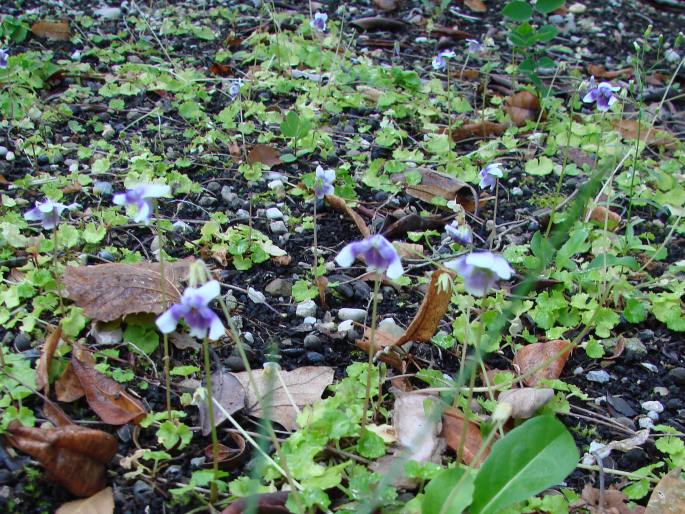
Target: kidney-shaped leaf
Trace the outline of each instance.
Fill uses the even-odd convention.
[[[481,467],[475,481],[474,499],[471,508],[471,514],[493,514],[501,509],[514,503],[528,498],[550,487],[560,483],[574,470],[579,458],[578,451],[572,436],[561,422],[552,416],[540,416],[529,420],[510,432],[494,444],[488,457]]]
[[[35,458],[45,468],[50,479],[60,484],[72,494],[81,497],[91,496],[106,487],[106,473],[105,466],[115,454],[117,449],[117,441],[115,437],[103,431],[72,425],[56,428],[27,428],[16,422],[11,422],[5,435],[10,444],[19,450]]]
[[[64,284],[68,297],[83,309],[88,317],[101,321],[110,321],[129,314],[140,313],[150,313],[159,314],[165,310],[161,285],[160,264],[147,262],[133,264],[113,263],[90,266],[66,267],[64,274]],[[164,284],[167,301],[176,304],[180,298],[180,280],[186,278],[189,266],[193,259],[189,258],[164,267],[165,280]]]

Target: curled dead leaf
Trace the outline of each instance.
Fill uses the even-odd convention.
[[[281,164],[280,154],[274,147],[264,144],[257,144],[251,148],[247,156],[247,160],[248,164],[262,163],[268,166],[273,166]]]
[[[514,124],[519,127],[525,125],[527,121],[536,121],[540,115],[541,107],[538,97],[530,91],[525,90],[518,92],[507,98],[504,110],[509,116]]]
[[[284,506],[288,498],[289,491],[280,491],[271,493],[263,493],[251,498],[242,498],[235,501],[223,510],[220,514],[243,514],[248,504],[256,505],[256,511],[250,511],[259,514],[287,514],[291,511]]]
[[[344,199],[333,195],[326,195],[325,200],[328,205],[334,209],[342,212],[348,215],[353,221],[363,237],[370,237],[371,234],[369,228],[361,217],[355,210],[350,207]]]
[[[501,135],[506,129],[506,125],[489,121],[471,122],[467,121],[458,127],[452,128],[451,137],[453,141],[458,142],[472,138],[486,138]]]
[[[396,345],[399,338],[382,330],[376,329],[374,336],[374,347],[373,352],[376,353],[380,350],[385,350],[378,353],[377,358],[383,362],[402,372],[405,370],[403,355]],[[363,337],[356,341],[356,346],[368,354],[369,348],[371,344],[371,331],[370,327],[365,327]]]
[[[524,380],[524,384],[528,386],[535,386],[543,380],[550,379],[557,379],[561,374],[573,347],[571,342],[563,340],[555,340],[543,343],[535,343],[525,346],[518,350],[512,362],[518,367],[520,375],[527,375],[547,361],[552,359],[550,363],[544,367],[538,369],[530,376]]]
[[[63,282],[67,297],[83,308],[86,316],[101,321],[110,321],[129,314],[142,313],[160,314],[165,310],[160,269],[160,264],[145,262],[133,264],[112,263],[89,266],[67,266],[64,273]],[[178,303],[181,295],[179,290],[181,280],[187,277],[189,265],[194,261],[193,257],[164,266],[165,277],[164,284],[167,301],[171,303]]]
[[[38,365],[36,369],[36,388],[40,390],[44,390],[44,394],[48,395],[50,390],[48,374],[54,353],[59,343],[62,332],[61,327],[58,328],[49,333],[44,342]]]
[[[477,462],[473,462],[478,452],[483,445],[483,439],[478,425],[473,421],[469,420],[467,425],[465,439],[463,439],[464,427],[464,414],[459,410],[453,407],[449,407],[444,410],[442,421],[443,421],[442,435],[445,439],[449,448],[455,452],[461,452],[461,461],[468,465],[477,467],[481,465],[489,453],[489,447],[484,450]]]
[[[483,1],[484,0],[464,0],[464,5],[468,7],[471,11],[479,13],[483,13],[487,12],[487,7]]]
[[[41,21],[33,24],[31,27],[31,32],[38,37],[61,41],[69,41],[71,36],[68,22],[61,22]]]
[[[62,374],[54,383],[55,391],[57,400],[61,402],[70,403],[79,399],[85,395],[85,393],[70,363],[68,363]]]
[[[71,362],[72,369],[85,393],[88,404],[104,423],[115,425],[122,425],[130,422],[135,423],[139,422],[148,412],[140,401],[132,397],[120,384],[96,370],[92,364],[92,356],[75,342]]]
[[[406,193],[427,202],[431,202],[433,198],[438,197],[443,198],[449,201],[455,201],[461,205],[467,211],[473,213],[477,213],[477,195],[474,189],[467,183],[451,176],[431,170],[427,168],[413,168],[401,173],[395,174],[391,176],[391,181],[396,184],[402,184],[405,188]],[[417,171],[421,176],[421,182],[418,184],[408,184],[407,177],[407,173],[416,173]]]
[[[669,132],[663,129],[659,129],[642,124],[639,124],[637,120],[626,119],[612,120],[612,124],[625,140],[634,140],[638,139],[650,146],[661,146],[668,149],[673,149],[677,148],[678,142],[677,138]]]
[[[610,488],[601,491],[588,484],[582,490],[582,497],[583,507],[587,507],[588,511],[592,514],[645,514],[645,508],[641,506],[631,506],[627,497],[622,491],[616,489]],[[658,513],[663,514],[663,510]],[[599,504],[602,500],[602,505]]]
[[[603,226],[607,221],[608,229],[611,230],[616,230],[619,226],[621,222],[621,216],[602,205],[597,205],[592,208],[589,215],[589,219]]]
[[[619,77],[624,78],[630,77],[633,73],[633,67],[628,67],[617,70],[611,71],[606,70],[605,66],[601,65],[589,64],[587,68],[588,73],[596,78],[600,79],[604,79],[611,80]]]
[[[245,400],[246,396],[245,391],[239,380],[233,374],[221,372],[215,372],[212,376],[212,395],[214,400],[221,404],[224,409],[231,415],[241,410],[245,407]],[[209,419],[208,404],[204,402],[199,405],[199,412],[200,424],[202,428],[202,435],[207,436],[210,432],[212,427]],[[214,413],[215,426],[217,426],[228,418],[223,411],[215,408]]]
[[[236,468],[242,463],[246,446],[245,439],[238,432],[229,432],[229,437],[231,441],[231,446],[227,446],[223,444],[218,444],[219,454],[219,468],[224,471],[231,471]],[[213,447],[210,443],[204,450],[206,461],[205,465],[210,468],[213,464]]]
[[[365,17],[363,18],[357,18],[351,22],[352,25],[360,29],[367,31],[401,31],[406,30],[406,24],[399,20],[382,17]]]
[[[397,239],[404,238],[408,232],[413,231],[437,230],[442,231],[445,225],[444,218],[437,216],[422,216],[411,213],[403,216],[396,221],[392,222],[388,225],[383,227],[381,233],[391,241]],[[386,219],[386,223],[392,220],[389,215]]]
[[[663,476],[659,482],[655,487],[650,498],[644,514],[679,514],[685,512],[685,481],[682,477],[682,471],[679,467],[672,470],[667,474]]]
[[[55,514],[113,514],[115,506],[114,502],[113,491],[111,487],[107,487],[90,497],[84,499],[71,501],[64,504],[58,508]]]
[[[12,446],[36,459],[46,470],[48,478],[63,486],[68,491],[78,497],[89,497],[106,487],[106,473],[105,466],[117,452],[117,441],[115,437],[105,432],[73,425],[55,428],[33,428],[25,427],[15,421],[10,423],[5,436]]]

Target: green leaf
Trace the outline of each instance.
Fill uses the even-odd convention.
[[[203,112],[200,105],[197,101],[187,101],[178,106],[178,110],[180,115],[187,120],[192,121],[198,120],[202,116]]]
[[[554,164],[552,160],[548,157],[542,156],[542,157],[533,159],[528,161],[525,166],[525,170],[528,174],[536,176],[543,176],[548,175],[552,172],[554,168]]]
[[[422,504],[422,514],[460,514],[471,503],[474,492],[474,478],[472,474],[461,468],[452,468],[443,471],[433,478],[426,488]]]
[[[85,228],[83,232],[83,238],[86,243],[91,244],[96,244],[103,240],[106,235],[106,229],[104,225],[97,225],[94,223],[88,223]]]
[[[547,42],[553,39],[557,36],[558,30],[555,26],[551,25],[542,25],[536,32],[534,36],[535,42]]]
[[[309,282],[305,280],[299,280],[294,283],[292,290],[292,296],[295,301],[300,302],[313,299],[318,296],[318,289]]]
[[[563,6],[566,0],[537,0],[535,6],[535,10],[544,14],[549,13]]]
[[[503,8],[502,13],[505,17],[515,21],[526,21],[530,19],[534,10],[529,3],[521,0],[515,0],[510,2]]]
[[[108,172],[111,166],[110,161],[108,157],[104,157],[98,159],[94,161],[91,167],[92,172],[96,174],[100,174]]]
[[[123,338],[125,342],[130,343],[149,356],[151,354],[156,350],[159,345],[159,336],[154,324],[129,324],[126,328],[123,334]]]
[[[604,255],[599,255],[588,265],[587,270],[599,269],[604,268],[606,262],[606,267],[618,266],[622,266],[634,271],[638,270],[641,267],[634,257],[628,256],[622,257],[620,258],[612,254],[602,254]]]
[[[71,307],[67,316],[62,319],[61,326],[66,335],[73,338],[77,337],[86,325],[89,319],[83,315],[83,309],[79,307]]]
[[[308,119],[298,116],[298,114],[293,111],[289,111],[286,115],[280,126],[282,135],[286,138],[291,138],[295,140],[298,140],[302,138],[310,131],[312,124]]]
[[[359,438],[357,445],[357,449],[360,455],[363,457],[372,459],[381,457],[386,454],[385,444],[382,438],[369,430],[364,429]]]
[[[475,480],[474,497],[470,512],[474,514],[493,514],[503,508],[528,498],[552,486],[559,484],[575,469],[579,456],[573,437],[562,423],[552,416],[538,416],[527,421],[509,433],[493,445],[491,453],[481,467]]]
[[[647,317],[647,304],[638,300],[634,298],[630,298],[626,301],[623,313],[623,315],[629,323],[640,323],[644,321]]]

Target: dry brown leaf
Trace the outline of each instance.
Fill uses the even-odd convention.
[[[502,392],[499,396],[498,403],[502,404],[506,403],[511,406],[511,411],[510,416],[515,419],[528,419],[535,415],[537,411],[551,400],[554,396],[554,390],[547,388],[535,388],[525,387],[527,388],[513,389]]]
[[[542,380],[549,379],[556,379],[560,376],[567,361],[573,346],[570,342],[563,340],[555,340],[543,343],[536,343],[527,345],[519,349],[513,360],[514,365],[518,366],[520,375],[526,375],[550,359],[555,358],[550,364],[538,370],[523,381],[526,386],[537,386]]]
[[[74,424],[70,417],[55,403],[46,398],[44,402],[42,410],[46,418],[50,421],[57,427],[66,426]]]
[[[427,401],[435,408],[440,408],[441,401],[438,397],[425,393],[405,393],[398,390],[393,390],[395,397],[393,412],[393,424],[398,442],[402,446],[411,450],[409,458],[418,462],[438,462],[446,445],[440,434],[442,430],[442,421],[432,419],[432,412],[427,414],[426,409]]]
[[[524,90],[518,92],[507,98],[504,110],[510,117],[513,123],[517,126],[523,126],[528,121],[536,121],[540,115],[541,109],[540,103],[538,97],[529,91]]]
[[[421,258],[423,255],[424,249],[423,245],[414,243],[398,242],[394,242],[393,245],[397,251],[399,256],[404,259],[414,259]]]
[[[399,20],[381,17],[366,17],[353,20],[351,24],[356,27],[366,31],[401,31],[406,30],[407,26],[406,24]]]
[[[222,63],[218,63],[214,62],[208,69],[209,73],[214,76],[225,77],[235,77],[235,70],[229,65]]]
[[[682,477],[682,469],[676,468],[663,477],[655,487],[650,498],[644,514],[682,514],[685,510],[685,481]]]
[[[366,98],[375,102],[377,102],[383,93],[383,92],[375,88],[369,86],[363,85],[356,86],[356,90],[360,93]]]
[[[588,73],[596,78],[606,79],[611,80],[620,77],[625,78],[630,77],[633,73],[633,67],[628,67],[617,70],[611,71],[607,71],[604,65],[588,64],[587,69]]]
[[[257,144],[251,148],[247,156],[247,160],[248,164],[262,163],[268,166],[274,166],[280,164],[282,162],[278,151],[272,146],[264,144]]]
[[[220,514],[243,514],[246,510],[247,504],[256,504],[256,510],[251,512],[258,514],[287,514],[291,511],[284,506],[288,498],[289,491],[279,491],[277,492],[257,494],[256,497],[247,497],[236,500],[223,510]]]
[[[358,213],[348,205],[344,199],[333,195],[326,195],[325,200],[329,206],[348,215],[353,221],[363,237],[368,238],[371,234],[369,228]]]
[[[446,222],[442,216],[423,216],[411,213],[403,216],[396,221],[392,222],[390,216],[386,217],[386,223],[391,223],[383,228],[381,232],[387,239],[392,240],[404,238],[409,232],[414,231],[436,230],[443,231]]]
[[[643,124],[638,124],[637,120],[623,119],[612,121],[612,124],[625,140],[634,140],[638,139],[638,131],[640,141],[644,142],[649,146],[661,146],[668,149],[674,149],[678,146],[678,141],[676,137],[668,131],[661,129],[651,128]]]
[[[413,168],[401,173],[392,175],[390,180],[394,183],[403,185],[407,194],[427,202],[431,202],[433,198],[438,197],[443,198],[449,201],[456,201],[469,212],[476,213],[477,209],[477,195],[474,189],[469,184],[451,176],[431,170],[427,168]],[[407,184],[406,173],[413,173],[418,172],[421,176],[421,183],[414,185]]]
[[[596,205],[598,206],[593,207],[589,215],[589,219],[598,223],[603,227],[606,219],[609,230],[613,230],[617,229],[621,222],[621,217],[619,214],[612,211],[606,207],[601,205]]]
[[[89,498],[67,502],[57,509],[56,514],[113,514],[115,505],[114,502],[113,492],[111,487],[107,487]]]
[[[239,466],[242,462],[245,456],[246,441],[238,432],[230,431],[228,435],[232,442],[232,446],[227,446],[223,444],[218,444],[218,461],[219,469],[226,471],[231,471]],[[204,453],[206,457],[205,467],[211,467],[213,464],[213,455],[214,449],[212,444],[205,447]]]
[[[434,25],[431,32],[455,40],[463,40],[469,38],[475,38],[478,37],[474,34],[459,30],[457,26],[451,27],[453,28],[438,25]],[[441,49],[439,44],[438,46],[440,50]]]
[[[117,441],[115,437],[105,432],[73,425],[56,428],[28,428],[13,420],[5,435],[10,444],[19,450],[35,458],[46,470],[48,477],[62,486],[73,495],[80,497],[89,497],[106,487],[106,473],[105,466],[117,452]]]
[[[90,266],[66,267],[64,274],[64,286],[68,297],[84,310],[86,316],[101,321],[110,321],[129,314],[142,313],[161,314],[165,309],[161,287],[160,264],[145,262],[134,264],[113,263]],[[193,257],[164,266],[166,298],[169,303],[177,303],[180,299],[181,294],[179,290],[181,280],[186,278],[189,266],[194,261]]]
[[[612,488],[605,489],[601,495],[599,489],[593,488],[590,484],[586,484],[582,491],[582,500],[585,504],[581,506],[587,507],[591,514],[645,514],[645,508],[641,506],[629,507],[627,498],[623,492]],[[598,505],[602,496],[604,501],[602,506]]]
[[[213,399],[217,402],[231,415],[241,410],[245,407],[245,400],[246,396],[245,391],[239,380],[233,374],[220,372],[215,372],[212,376],[212,393]],[[211,424],[209,419],[208,404],[206,401],[199,404],[199,417],[203,435],[206,436],[211,432]],[[224,412],[215,406],[214,413],[215,427],[227,419],[228,419]]]
[[[374,353],[377,353],[379,349],[390,348],[378,354],[378,359],[383,362],[402,372],[406,371],[403,356],[396,349],[396,345],[398,337],[381,330],[377,329],[374,335]],[[356,341],[356,345],[367,354],[371,343],[371,331],[370,327],[365,327],[364,330],[363,338]]]
[[[449,286],[445,289],[440,286],[441,282],[441,277],[445,276],[451,278],[455,275],[443,269],[439,269],[432,272],[431,279],[427,292],[417,313],[403,336],[398,340],[396,344],[403,344],[409,341],[426,342],[430,341],[434,335],[441,320],[449,307],[451,296],[451,290]]]
[[[68,363],[62,374],[54,383],[55,391],[57,400],[61,402],[70,403],[79,399],[85,395],[85,393],[70,363]]]
[[[487,7],[482,0],[464,0],[464,3],[471,11],[479,13],[483,13],[487,12]]]
[[[36,388],[44,391],[45,395],[49,395],[50,386],[48,374],[54,353],[59,343],[62,334],[61,327],[56,327],[58,328],[49,333],[45,340],[38,365],[36,369]]]
[[[373,0],[374,6],[383,11],[389,12],[397,9],[398,5],[398,0]]]
[[[483,451],[478,461],[474,463],[475,456],[483,445],[483,439],[478,425],[474,422],[469,420],[466,432],[466,436],[462,445],[462,436],[464,428],[464,414],[459,410],[452,407],[447,407],[443,414],[443,424],[442,435],[445,439],[449,448],[458,453],[462,451],[461,461],[468,465],[478,467],[485,459],[489,453],[489,447]]]
[[[135,423],[139,422],[148,412],[140,401],[132,397],[120,384],[96,370],[92,364],[92,358],[87,351],[75,342],[72,354],[71,366],[85,393],[88,404],[104,423],[115,425],[122,425],[130,422]]]
[[[232,373],[239,380],[246,392],[246,413],[260,418],[263,414],[261,402],[266,405],[271,420],[279,423],[288,430],[292,431],[297,428],[296,421],[297,412],[291,402],[290,397],[300,409],[305,406],[313,403],[320,398],[324,391],[333,381],[334,373],[333,368],[322,366],[306,366],[290,371],[278,370],[279,377],[274,370],[266,369],[251,370],[257,391],[253,390],[250,384],[248,372]],[[287,388],[288,394],[284,388],[283,382]]]
[[[59,22],[41,21],[31,25],[31,32],[38,37],[62,41],[68,41],[71,37],[69,25],[67,22]]]

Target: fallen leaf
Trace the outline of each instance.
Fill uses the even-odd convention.
[[[645,510],[644,514],[682,514],[685,510],[685,481],[682,477],[682,471],[679,467],[671,471],[661,479],[654,489]]]
[[[596,78],[606,79],[611,80],[620,77],[627,78],[633,74],[633,67],[628,67],[617,70],[611,71],[607,71],[604,65],[588,64],[587,69],[588,73]]]
[[[442,288],[442,284],[451,284],[451,281],[447,281],[441,280],[441,277],[446,278],[452,278],[453,274],[443,269],[437,269],[431,273],[431,280],[427,292],[417,313],[402,337],[398,340],[396,344],[403,344],[409,341],[426,342],[430,341],[434,335],[441,320],[449,307],[451,296],[451,287]]]
[[[479,13],[483,13],[487,12],[487,7],[482,0],[464,0],[464,3],[471,11]]]
[[[373,352],[376,353],[380,350],[388,349],[377,354],[378,359],[403,373],[405,368],[403,356],[396,349],[398,337],[377,328],[374,335],[374,348]],[[367,354],[371,343],[371,331],[370,327],[365,327],[363,337],[356,341],[356,345]]]
[[[401,173],[392,175],[390,180],[394,183],[403,185],[407,194],[427,202],[431,202],[433,198],[438,197],[443,198],[449,201],[455,201],[464,207],[466,211],[473,213],[477,213],[477,200],[478,196],[472,186],[463,181],[445,174],[434,171],[427,168],[413,168]],[[417,172],[421,175],[421,182],[418,184],[407,184],[407,173],[413,174]]]
[[[632,436],[628,438],[616,441],[612,441],[607,444],[602,444],[593,442],[591,445],[592,452],[586,452],[583,456],[582,460],[583,464],[590,465],[595,464],[597,457],[604,459],[608,457],[614,449],[625,453],[640,447],[646,443],[650,435],[650,429],[644,429],[637,432]]]
[[[437,230],[444,231],[445,222],[442,217],[436,216],[421,216],[417,214],[407,214],[396,221],[392,222],[381,230],[382,235],[391,240],[404,238],[408,232],[413,231],[420,232],[428,230]],[[387,217],[386,222],[391,221],[391,217]]]
[[[394,242],[393,244],[400,258],[405,259],[414,259],[421,258],[423,255],[424,249],[423,245],[414,243],[398,242]]]
[[[438,25],[434,25],[432,29],[432,33],[447,37],[456,40],[463,40],[469,38],[477,38],[474,34],[460,30],[457,28],[452,28]]]
[[[333,195],[326,195],[325,198],[326,203],[331,207],[348,215],[354,222],[362,236],[366,238],[371,235],[368,227],[359,214],[350,207],[344,199]]]
[[[407,26],[403,21],[382,17],[364,17],[353,20],[351,24],[356,27],[366,31],[401,31],[406,30]]]
[[[609,230],[614,230],[618,228],[621,222],[621,216],[602,205],[597,205],[592,208],[589,217],[589,219],[596,222],[602,226],[604,226],[606,220]]]
[[[398,0],[373,0],[374,6],[383,11],[389,12],[397,9],[398,5]]]
[[[193,350],[199,350],[203,347],[201,345],[194,337],[187,333],[182,333],[174,332],[169,335],[169,340],[174,346],[176,348],[180,350],[185,350],[189,348]]]
[[[504,110],[510,117],[513,123],[518,127],[525,125],[527,121],[537,121],[541,111],[540,101],[537,96],[529,91],[525,90],[518,92],[507,98]]]
[[[271,167],[282,163],[279,153],[274,147],[264,144],[257,144],[252,147],[247,156],[247,163],[250,164],[261,163]]]
[[[582,491],[582,507],[587,507],[591,514],[645,514],[645,508],[641,506],[632,507],[628,505],[628,499],[622,491],[610,488],[605,489],[601,495],[599,489],[593,488],[590,484],[586,484]],[[600,498],[604,499],[603,505],[599,506]]]
[[[88,404],[104,423],[115,425],[122,425],[130,422],[137,423],[148,413],[140,401],[134,398],[126,391],[122,385],[101,373],[94,368],[88,351],[82,348],[75,342],[72,354],[71,366],[85,393]]]
[[[54,353],[59,343],[62,334],[61,327],[58,327],[49,333],[44,342],[36,372],[36,388],[44,391],[45,395],[49,395],[50,386],[48,374]]]
[[[526,375],[531,371],[550,359],[555,358],[552,362],[546,366],[536,371],[529,377],[524,380],[524,384],[528,386],[537,386],[542,380],[559,378],[567,361],[573,346],[570,342],[563,340],[554,340],[543,343],[535,343],[527,345],[518,350],[512,362],[518,367],[520,375]]]
[[[377,102],[381,96],[382,96],[383,92],[375,88],[369,86],[363,85],[356,86],[356,90],[360,93],[366,98],[375,102]]]
[[[469,420],[466,430],[466,436],[462,445],[462,436],[464,429],[464,414],[459,410],[453,407],[449,407],[444,410],[442,421],[443,423],[442,435],[445,439],[448,447],[452,450],[458,453],[461,451],[461,459],[466,465],[478,467],[485,459],[489,453],[489,447],[485,449],[479,458],[478,462],[474,464],[474,460],[478,452],[483,445],[483,439],[478,425],[473,421]]]
[[[208,70],[210,74],[214,76],[225,77],[235,77],[235,72],[231,66],[223,63],[215,63],[210,66]]]
[[[458,142],[472,138],[486,138],[501,135],[508,128],[504,124],[487,121],[481,121],[477,122],[466,122],[457,127],[453,127],[451,133],[451,137],[453,141]]]
[[[639,140],[646,143],[649,146],[661,146],[668,149],[673,149],[677,148],[678,142],[677,138],[672,134],[665,130],[647,126],[644,124],[638,124],[637,120],[626,119],[612,120],[612,124],[625,140],[637,140],[639,132]]]
[[[259,418],[264,414],[262,403],[266,405],[270,420],[277,422],[290,431],[296,430],[297,426],[296,422],[297,412],[291,402],[291,397],[298,409],[311,404],[320,398],[324,391],[333,381],[334,373],[333,368],[322,366],[307,366],[288,371],[278,370],[279,378],[271,368],[252,370],[252,376],[255,383],[256,391],[251,388],[248,372],[232,373],[239,380],[246,392],[246,413]],[[287,393],[284,388],[283,382],[287,388]]]
[[[68,363],[63,372],[54,384],[56,396],[57,400],[61,402],[70,403],[79,399],[85,395],[85,393],[70,363]]]
[[[68,41],[71,37],[69,25],[67,22],[59,22],[41,21],[31,25],[31,32],[38,37],[62,41]]]
[[[255,497],[247,497],[236,500],[223,510],[220,514],[242,514],[246,512],[246,508],[248,504],[256,505],[256,510],[250,510],[250,513],[259,514],[287,514],[291,511],[284,506],[288,498],[289,491],[278,491],[280,492],[264,493],[260,494]]]
[[[534,416],[537,411],[551,400],[554,396],[554,390],[547,388],[533,388],[527,387],[525,388],[513,389],[501,392],[498,398],[498,403],[502,404],[507,403],[511,406],[511,411],[510,416],[515,419],[528,419]]]
[[[129,314],[142,313],[161,314],[165,309],[161,287],[160,264],[145,262],[133,264],[112,263],[89,266],[69,266],[65,269],[63,282],[67,297],[83,308],[86,316],[101,321],[110,321]],[[164,266],[166,298],[169,303],[177,303],[180,299],[181,294],[179,290],[181,280],[186,278],[189,266],[194,261],[193,257]]]
[[[106,466],[117,451],[117,441],[115,437],[105,432],[76,425],[54,428],[28,428],[13,420],[8,427],[5,437],[12,446],[36,459],[46,470],[49,479],[61,485],[72,494],[79,497],[89,497],[106,487]]]
[[[50,421],[57,427],[72,425],[74,424],[70,417],[55,403],[46,398],[44,402],[42,410],[46,418]]]
[[[114,502],[113,491],[111,487],[107,487],[89,498],[67,502],[57,509],[56,514],[113,514],[115,505]]]
[[[239,433],[231,431],[229,436],[233,443],[232,448],[223,444],[218,444],[218,461],[219,469],[226,471],[231,471],[236,468],[242,463],[245,453],[246,443],[243,437]],[[206,458],[205,466],[209,467],[213,466],[213,445],[209,444],[204,450],[204,454]]]
[[[564,157],[565,158],[570,160],[580,168],[587,166],[590,168],[594,168],[596,161],[595,157],[592,156],[581,150],[577,148],[569,147],[565,147],[561,149]]]
[[[418,462],[438,462],[446,445],[444,440],[440,436],[442,429],[442,422],[440,417],[434,416],[430,410],[440,408],[441,402],[438,397],[425,393],[405,393],[394,389],[395,399],[392,417],[396,435],[398,442],[401,446],[410,450],[409,458]],[[427,408],[427,404],[433,407]]]
[[[245,391],[239,380],[233,374],[221,372],[215,372],[212,376],[212,393],[213,399],[221,405],[231,415],[245,407],[245,400],[246,396]],[[211,427],[208,410],[208,403],[202,402],[199,406],[199,417],[203,435],[206,436],[211,432]],[[217,426],[228,418],[221,409],[214,408],[214,414],[215,426]]]

